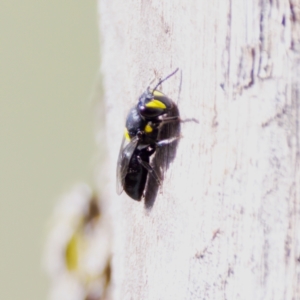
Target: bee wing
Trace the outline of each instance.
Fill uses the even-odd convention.
[[[138,142],[138,138],[136,137],[132,138],[126,145],[126,140],[124,136],[123,138],[119,153],[117,165],[117,184],[116,186],[117,194],[121,194],[123,190],[124,183],[128,168],[131,158],[137,146]]]

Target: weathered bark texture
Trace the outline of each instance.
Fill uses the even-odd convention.
[[[108,157],[104,171],[107,177],[106,197],[114,230],[113,277],[113,299],[170,299],[174,300],[191,299],[300,299],[300,175],[299,171],[300,47],[300,0],[227,0],[217,1],[155,0],[147,1],[99,0],[103,84],[106,109],[106,126]],[[172,72],[177,66],[182,71],[163,84],[163,91],[177,103],[182,119],[196,118],[200,123],[186,122],[181,124],[181,136],[174,159],[164,173],[164,178],[154,202],[149,205],[131,200],[125,193],[118,197],[115,190],[116,166],[126,115],[153,78],[157,79]]]

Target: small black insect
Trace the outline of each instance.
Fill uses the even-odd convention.
[[[134,200],[140,200],[143,195],[147,179],[148,173],[156,180],[159,185],[160,181],[150,163],[150,156],[154,154],[157,147],[163,146],[172,142],[178,137],[171,137],[162,140],[158,140],[161,127],[164,123],[178,121],[180,116],[171,116],[170,113],[174,105],[171,99],[161,92],[157,90],[158,86],[175,74],[178,70],[178,67],[174,72],[158,82],[154,89],[150,90],[150,87],[141,95],[137,104],[130,111],[127,117],[124,135],[119,154],[117,166],[117,193],[121,194],[123,190]]]

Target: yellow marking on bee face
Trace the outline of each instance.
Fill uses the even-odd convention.
[[[148,123],[145,127],[144,131],[147,133],[151,133],[153,130],[153,129]]]
[[[151,93],[155,96],[164,96],[164,94],[163,93],[156,90],[155,90]]]
[[[127,129],[128,128],[125,128],[124,133],[125,139],[128,141],[130,141],[130,138],[129,133]]]
[[[144,106],[148,107],[146,108],[151,108],[166,109],[166,105],[162,102],[158,100],[152,99],[154,100],[152,100]]]

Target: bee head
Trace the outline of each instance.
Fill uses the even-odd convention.
[[[167,97],[166,95],[161,92],[157,90],[158,86],[160,85],[166,80],[175,74],[178,70],[178,67],[176,70],[165,78],[159,81],[152,91],[149,86],[146,91],[140,96],[139,101],[137,105],[137,108],[141,116],[147,119],[149,119],[157,117],[167,113],[172,109],[173,105],[173,104],[172,100]]]

